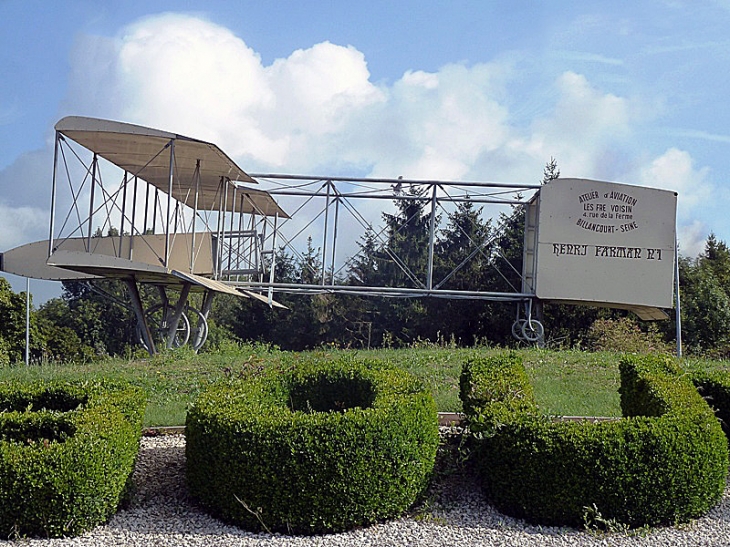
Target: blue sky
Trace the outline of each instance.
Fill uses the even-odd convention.
[[[555,156],[563,176],[611,180],[679,191],[678,224],[681,250],[696,255],[710,231],[730,241],[730,222],[724,208],[730,201],[730,110],[725,105],[730,89],[730,1],[487,1],[204,1],[0,1],[0,244],[0,251],[47,237],[54,122],[66,115],[94,116],[144,124],[215,142],[248,171],[524,182],[539,182],[545,162]],[[33,281],[33,291],[47,291],[41,283]],[[24,280],[13,279],[16,290],[24,289]]]

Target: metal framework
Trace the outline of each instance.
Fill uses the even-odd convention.
[[[477,256],[494,258],[492,244],[501,233],[498,229],[483,241],[470,241],[472,249],[462,262],[440,279],[433,277],[438,214],[449,214],[457,203],[468,201],[496,213],[527,202],[521,196],[537,189],[539,185],[374,178],[263,174],[250,175],[267,190],[253,190],[222,175],[216,188],[209,188],[203,201],[200,184],[203,167],[199,158],[187,181],[181,178],[177,170],[175,138],[163,143],[152,159],[167,155],[168,171],[164,177],[167,189],[144,179],[144,170],[122,172],[121,179],[105,185],[106,172],[101,169],[96,151],[88,162],[59,130],[54,165],[62,164],[71,200],[61,226],[56,229],[58,173],[54,174],[54,185],[48,265],[65,268],[64,275],[120,278],[125,282],[137,320],[140,343],[152,353],[161,342],[169,348],[190,342],[197,350],[207,337],[207,318],[214,293],[221,292],[257,298],[273,306],[275,293],[312,294],[350,294],[385,297],[429,297],[474,299],[524,303],[525,315],[530,320],[534,294],[518,286],[509,292],[490,290],[489,286],[459,291],[448,286],[454,274]],[[428,216],[428,262],[425,277],[418,277],[406,260],[387,247],[385,228],[374,224],[381,220],[383,209],[400,201],[418,201]],[[408,280],[401,286],[367,286],[346,284],[344,273],[358,254],[354,241],[368,229]],[[276,278],[277,261],[282,251],[301,259],[307,241],[316,242],[321,269],[313,283],[283,282]],[[139,283],[156,285],[161,302],[144,311],[139,294]],[[201,311],[186,304],[189,292],[202,289],[206,295]],[[521,332],[527,321],[518,314],[519,326],[515,336],[533,341],[537,324],[531,320],[527,338]],[[79,176],[71,176],[70,157],[80,164]],[[177,302],[171,302],[167,290],[179,291]],[[407,192],[406,188],[420,188],[418,196]],[[190,189],[185,194],[177,187]]]
[[[449,289],[448,281],[475,256],[493,252],[491,245],[501,234],[497,229],[486,240],[470,241],[472,252],[441,279],[434,278],[434,267],[437,215],[441,213],[451,214],[454,204],[462,202],[493,206],[493,212],[505,212],[505,207],[527,204],[520,194],[540,188],[536,185],[377,178],[330,177],[272,174],[253,174],[254,178],[267,185],[269,194],[292,212],[290,217],[276,226],[271,218],[265,219],[273,235],[263,241],[275,263],[278,243],[300,259],[304,239],[317,234],[321,267],[319,282],[306,284],[271,281],[259,282],[252,279],[237,279],[231,276],[225,277],[226,282],[240,288],[292,293],[344,293],[391,297],[427,297],[462,298],[507,301],[524,301],[534,296],[517,288],[510,292],[493,291],[486,287],[463,290]],[[386,247],[385,251],[410,282],[405,286],[367,286],[347,284],[341,275],[358,255],[353,253],[342,259],[341,246],[353,251],[356,238],[369,230],[379,244],[387,245],[385,227],[374,226],[373,209],[362,204],[373,201],[380,202],[419,201],[429,218],[428,259],[425,276],[419,278],[405,259]],[[419,187],[419,195],[407,194],[404,188]],[[383,209],[380,205],[375,211],[379,217]],[[307,224],[296,223],[303,219]]]
[[[475,299],[517,303],[517,315],[511,331],[516,337],[531,343],[542,341],[544,334],[535,287],[539,184],[529,184],[293,175],[264,173],[248,175],[214,144],[163,131],[117,122],[72,116],[57,122],[48,240],[31,243],[0,254],[0,267],[14,274],[45,279],[94,281],[103,278],[119,279],[126,284],[129,302],[118,302],[132,310],[136,317],[139,342],[152,354],[163,346],[170,348],[189,343],[200,349],[207,336],[207,319],[215,293],[233,294],[283,308],[274,298],[276,293],[315,294],[326,293],[408,298],[427,297]],[[494,244],[503,227],[495,225],[481,241],[468,238],[469,250],[458,265],[439,277],[435,267],[438,218],[453,213],[458,204],[468,202],[478,207],[484,221],[525,213],[524,270],[517,272]],[[410,201],[419,203],[416,209],[428,228],[426,268],[420,270],[388,245],[389,228],[382,215],[390,208]],[[397,286],[366,286],[349,283],[345,274],[359,253],[358,239],[368,233],[402,274],[404,281]],[[504,279],[518,277],[522,282],[505,293],[492,287],[454,288],[452,278],[471,261],[486,258],[481,262],[497,269]],[[306,263],[304,253],[315,253],[320,268],[308,283],[284,282],[276,276],[282,251]],[[145,310],[140,293],[140,285],[152,285],[158,289],[159,301]],[[189,305],[189,294],[202,292],[200,310]]]

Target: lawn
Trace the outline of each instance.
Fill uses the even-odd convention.
[[[0,368],[0,382],[11,379],[90,378],[122,379],[144,388],[149,395],[145,424],[149,426],[183,425],[187,407],[206,385],[224,377],[245,375],[260,367],[286,366],[300,358],[302,354],[285,352],[259,345],[241,345],[219,352],[196,355],[186,350],[177,350],[150,358],[133,360],[112,359],[86,364],[50,364],[26,366],[22,365]],[[618,388],[619,384],[618,361],[620,355],[606,352],[596,353],[528,349],[517,351],[523,358],[534,387],[537,400],[544,413],[554,415],[620,416]],[[412,349],[357,351],[358,356],[391,362],[422,378],[432,389],[439,411],[449,412],[462,410],[458,395],[461,364],[470,357],[494,354],[502,350],[490,348],[466,349],[424,347]],[[730,363],[695,359],[682,362],[687,369],[706,368],[730,368]],[[313,353],[324,357],[341,355],[345,350],[319,351]]]

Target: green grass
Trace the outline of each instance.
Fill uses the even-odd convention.
[[[229,348],[224,352],[197,355],[185,350],[176,350],[153,358],[133,360],[113,359],[87,364],[50,364],[27,366],[19,365],[0,368],[0,382],[15,378],[27,379],[76,378],[105,378],[126,380],[145,389],[149,395],[145,426],[183,425],[188,405],[206,385],[223,377],[244,375],[265,366],[285,366],[300,358],[300,354],[278,351],[259,345],[243,345]],[[607,352],[589,353],[575,351],[519,350],[533,383],[538,404],[545,415],[620,416],[618,389],[619,382],[618,363],[619,355]],[[504,350],[487,348],[473,349],[459,349],[429,346],[402,350],[356,351],[359,356],[388,361],[405,369],[418,376],[431,387],[439,411],[460,411],[459,390],[459,376],[463,362],[471,356],[493,354]],[[696,359],[682,362],[687,369],[730,368],[730,363]],[[323,356],[335,356],[346,350],[321,350],[313,353]]]

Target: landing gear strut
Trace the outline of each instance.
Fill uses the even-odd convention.
[[[211,291],[206,290],[201,311],[189,305],[187,301],[191,286],[187,284],[183,285],[177,302],[173,305],[169,300],[164,286],[158,286],[161,301],[144,310],[135,280],[127,280],[127,286],[132,297],[133,308],[137,319],[136,337],[140,344],[152,355],[158,352],[160,348],[179,348],[189,343],[196,353],[203,345],[207,339],[209,331],[207,320],[207,316],[211,308],[213,295]]]
[[[203,313],[187,304],[180,317],[172,339],[171,348],[178,348],[190,343],[193,349],[197,352],[207,340],[208,332],[208,325]],[[166,346],[172,334],[171,328],[175,307],[160,303],[148,308],[145,312],[145,317],[155,343],[155,347]],[[137,339],[142,346],[149,351],[143,332],[143,328],[138,321],[137,328]]]

